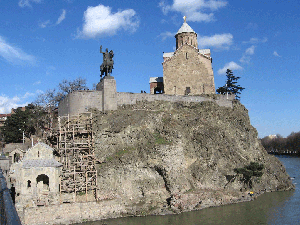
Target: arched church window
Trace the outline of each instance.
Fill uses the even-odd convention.
[[[31,186],[31,181],[29,179],[27,182],[27,187],[30,188]]]

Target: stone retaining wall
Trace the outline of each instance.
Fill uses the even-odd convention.
[[[126,212],[124,203],[123,205],[113,200],[113,203],[110,201],[95,202],[75,203],[56,205],[52,205],[43,207],[25,208],[21,214],[22,224],[26,225],[49,224],[63,224],[82,223],[82,222],[99,220],[103,219],[120,217]]]

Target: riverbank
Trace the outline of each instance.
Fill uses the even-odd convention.
[[[181,213],[182,214],[159,216],[133,217],[110,219],[94,222],[89,222],[83,223],[80,225],[97,225],[101,224],[112,225],[141,225],[152,225],[156,224],[163,225],[199,224],[204,225],[245,224],[268,224],[272,225],[293,224],[300,224],[300,189],[298,185],[300,182],[300,176],[297,169],[300,167],[300,158],[287,156],[279,156],[280,161],[284,164],[289,175],[295,179],[293,181],[296,186],[295,190],[264,193],[256,198],[255,201],[243,202],[236,204],[230,204],[218,207],[211,207],[200,210]]]
[[[200,193],[191,193],[175,196],[176,202],[175,204],[180,204],[186,207],[179,210],[170,210],[169,208],[155,209],[146,209],[135,207],[131,207],[125,204],[121,204],[119,200],[114,200],[95,202],[75,203],[56,205],[34,208],[25,208],[22,213],[22,224],[75,224],[80,224],[89,221],[97,221],[115,218],[152,215],[175,215],[184,212],[219,206],[250,201],[258,197],[260,193],[256,193],[251,197],[248,192],[242,193],[239,197],[226,195],[226,197],[222,191],[217,191],[209,192],[208,190]],[[215,196],[220,196],[224,196],[217,201],[211,200],[218,198]],[[200,205],[195,208],[191,208],[191,206],[196,204]],[[198,199],[207,199],[206,201],[202,202]],[[193,199],[192,203],[187,201]],[[146,213],[142,210],[147,210],[147,215]],[[153,211],[149,214],[149,210]]]

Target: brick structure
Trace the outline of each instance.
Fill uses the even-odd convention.
[[[175,36],[176,40],[176,52],[164,53],[163,56],[164,60],[163,65],[163,77],[164,93],[168,95],[191,95],[210,94],[215,93],[214,77],[212,67],[212,60],[209,49],[204,49],[202,50],[198,49],[197,35],[189,25],[185,21]]]
[[[164,93],[163,77],[151,77],[149,82],[150,84],[150,94],[160,94]]]

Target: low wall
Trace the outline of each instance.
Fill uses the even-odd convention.
[[[174,102],[196,102],[211,101],[215,101],[218,105],[228,107],[232,107],[232,102],[236,96],[232,95],[228,95],[228,100],[226,95],[214,95],[214,99],[213,97],[195,96],[189,96],[185,95],[185,96],[174,95],[156,94],[138,93],[134,93],[118,92],[117,95],[117,102],[118,106],[121,105],[132,104],[136,104],[137,101],[154,101],[156,100]]]
[[[116,96],[117,100],[117,105],[120,106],[120,105],[135,104],[139,101],[154,101],[156,100],[174,102],[194,102],[213,101],[217,103],[218,105],[228,107],[232,107],[232,100],[236,97],[233,95],[229,95],[227,100],[227,95],[213,95],[212,97],[200,96],[186,96],[172,95],[158,94],[138,93],[118,92],[114,95],[111,93],[106,94],[110,96]],[[71,93],[62,100],[59,105],[58,114],[60,116],[65,116],[69,114],[71,116],[86,112],[91,108],[95,108],[99,110],[99,111],[103,111],[103,91],[77,91]],[[109,98],[106,98],[106,101],[109,101]]]
[[[56,205],[45,206],[43,207],[25,208],[22,213],[23,214],[21,217],[23,225],[51,224],[61,224],[82,223],[82,222],[99,220],[103,219],[120,217],[127,212],[124,204],[121,204],[116,201],[112,200],[112,201],[93,202],[79,203],[75,203]]]

